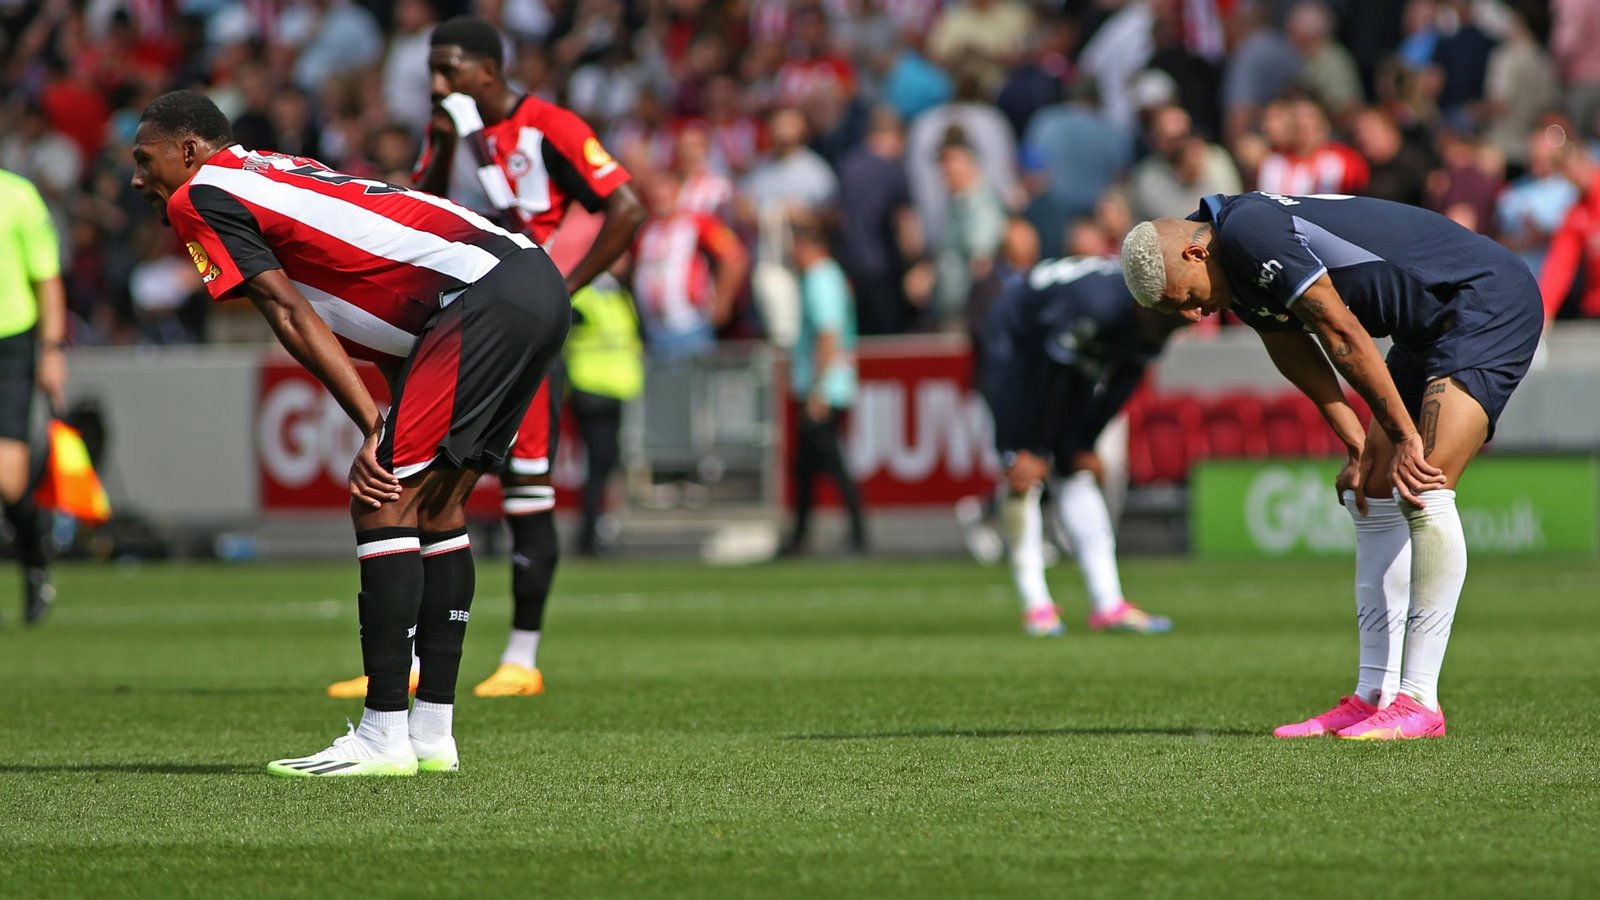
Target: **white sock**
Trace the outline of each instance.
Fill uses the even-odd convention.
[[[435,703],[418,699],[415,703],[409,719],[409,734],[414,739],[432,743],[452,735],[453,715],[453,704]]]
[[[379,711],[364,707],[360,723],[356,730],[357,737],[379,750],[390,750],[408,746],[407,710],[391,711]]]
[[[1420,494],[1426,505],[1420,510],[1401,504],[1410,527],[1412,550],[1411,586],[1406,645],[1399,690],[1430,709],[1438,710],[1438,681],[1467,569],[1467,548],[1453,490],[1438,489]]]
[[[1054,606],[1046,581],[1042,545],[1042,518],[1040,510],[1041,489],[1037,486],[1022,496],[1007,495],[1002,502],[1000,520],[1009,547],[1011,571],[1025,610],[1031,610]]]
[[[541,632],[537,630],[526,630],[512,629],[504,652],[501,658],[501,662],[525,667],[531,669],[537,668],[537,653]]]
[[[1358,513],[1354,491],[1345,491],[1345,505],[1354,522],[1356,531],[1356,560],[1355,593],[1360,654],[1356,696],[1380,708],[1392,702],[1399,689],[1406,619],[1410,601],[1411,571],[1411,536],[1409,524],[1395,499],[1367,499],[1368,515]]]
[[[1115,537],[1105,500],[1092,472],[1081,471],[1054,483],[1061,523],[1070,540],[1083,573],[1093,612],[1109,614],[1125,602],[1116,560]]]

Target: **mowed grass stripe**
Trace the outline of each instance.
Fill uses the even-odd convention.
[[[1594,847],[1600,846],[1600,683],[1593,656],[1600,624],[1600,565],[1584,560],[1475,560],[1445,675],[1449,740],[1396,746],[1274,742],[1263,731],[1348,691],[1354,653],[1346,563],[1217,563],[1134,559],[1124,574],[1130,597],[1178,619],[1178,632],[1163,639],[1084,634],[1082,588],[1071,565],[1051,572],[1073,632],[1059,642],[1022,639],[1003,571],[950,563],[790,565],[719,571],[679,565],[564,565],[541,653],[551,691],[535,701],[460,699],[461,774],[400,780],[308,783],[267,778],[265,761],[323,747],[360,705],[321,697],[328,679],[355,674],[353,565],[162,566],[64,569],[61,617],[40,630],[0,629],[0,672],[9,688],[0,727],[0,896],[496,896],[690,897],[1245,896],[1600,896]],[[509,613],[503,560],[484,560],[462,676],[467,685],[493,668]]]

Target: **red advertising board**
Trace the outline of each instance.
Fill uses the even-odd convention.
[[[269,356],[261,366],[255,414],[255,450],[263,511],[270,512],[333,512],[347,510],[349,499],[347,481],[349,466],[362,441],[360,431],[317,380],[293,361]],[[583,477],[582,452],[574,430],[564,416],[555,478],[559,505],[574,500],[572,489],[581,485]],[[469,512],[488,519],[499,516],[498,481],[491,475],[482,478],[469,501]],[[389,397],[387,385],[375,366],[358,362],[358,372],[380,406],[387,408]]]
[[[860,391],[857,404],[846,421],[842,441],[846,461],[863,490],[867,506],[945,506],[966,495],[989,493],[999,475],[999,463],[993,448],[991,418],[981,398],[971,386],[971,354],[962,341],[901,339],[890,342],[865,342],[858,352]],[[793,459],[794,417],[786,416],[788,459]],[[820,501],[831,504],[837,500],[830,486],[821,488]],[[792,504],[793,482],[786,478],[786,496]]]

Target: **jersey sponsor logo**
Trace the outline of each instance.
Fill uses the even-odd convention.
[[[1271,259],[1262,264],[1256,282],[1258,287],[1264,289],[1268,287],[1282,270],[1283,266],[1277,259]]]
[[[204,249],[199,243],[190,241],[185,245],[190,255],[192,260],[202,277],[203,282],[209,284],[221,275],[220,267],[213,263]]]
[[[582,152],[585,162],[594,170],[596,176],[604,176],[617,167],[616,162],[595,137],[588,137],[582,147]]]

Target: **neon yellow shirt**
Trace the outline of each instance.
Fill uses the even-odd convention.
[[[38,317],[38,304],[33,285],[60,275],[58,239],[48,211],[36,188],[28,180],[8,171],[0,170],[0,337],[11,337],[34,327]]]
[[[639,395],[643,386],[642,345],[639,336],[639,325],[631,296],[612,278],[604,275],[593,284],[579,290],[573,297],[573,306],[579,315],[568,336],[564,349],[568,382],[574,389],[627,401]]]

